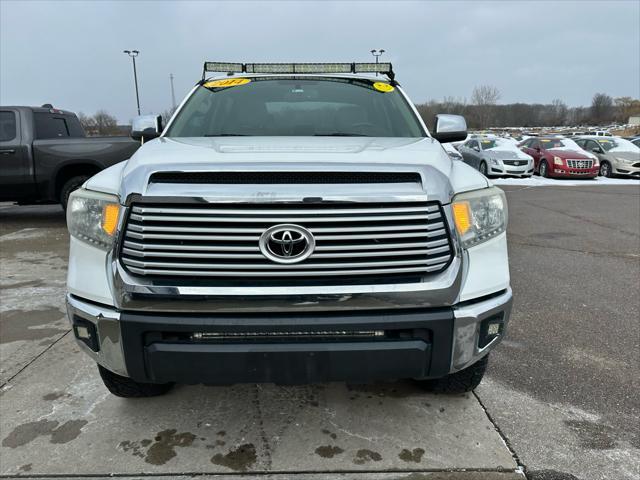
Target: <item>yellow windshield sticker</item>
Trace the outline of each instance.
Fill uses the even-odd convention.
[[[599,143],[611,143],[611,140],[598,140]]]
[[[489,140],[483,140],[482,143],[485,144],[491,143],[491,141]]]
[[[377,90],[383,92],[391,92],[394,90],[394,86],[391,85],[387,83],[381,82],[374,82],[373,87]]]
[[[204,87],[209,88],[224,88],[237,86],[244,85],[252,81],[247,78],[227,78],[229,79],[224,79],[209,81],[203,84]]]

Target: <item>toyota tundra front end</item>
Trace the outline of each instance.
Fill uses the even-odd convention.
[[[506,243],[507,208],[504,193],[464,162],[452,162],[440,144],[466,137],[464,118],[438,114],[431,135],[395,79],[390,64],[227,64],[207,62],[204,70],[228,73],[222,77],[205,78],[195,86],[164,130],[155,117],[134,120],[133,135],[145,143],[129,160],[97,174],[71,195],[66,217],[71,235],[67,304],[77,343],[96,361],[106,386],[116,395],[131,397],[162,394],[174,383],[230,384],[244,382],[304,383],[334,381],[361,382],[408,378],[420,380],[437,391],[460,392],[477,387],[486,367],[487,354],[504,336],[512,303]]]

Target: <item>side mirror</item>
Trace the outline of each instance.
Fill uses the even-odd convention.
[[[602,153],[600,149],[601,148],[595,147],[594,146],[591,150],[592,152],[597,154]]]
[[[143,143],[158,137],[162,132],[162,117],[154,115],[146,115],[135,117],[132,122],[131,136],[134,140],[138,140]]]
[[[434,127],[432,130],[432,137],[442,143],[446,143],[465,140],[467,136],[467,127],[466,122],[463,116],[447,114],[438,114],[435,116]]]

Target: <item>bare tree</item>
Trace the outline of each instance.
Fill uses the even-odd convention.
[[[480,128],[485,128],[489,126],[493,119],[495,108],[494,108],[501,96],[500,92],[496,87],[488,85],[482,85],[474,88],[471,99],[472,104],[476,106],[475,112]]]
[[[591,119],[596,124],[602,124],[612,120],[611,119],[613,109],[613,100],[609,95],[602,93],[597,93],[593,96],[591,108]]]
[[[168,122],[171,118],[177,109],[177,107],[172,107],[163,111],[161,114],[163,125],[166,126]]]
[[[94,131],[95,127],[95,122],[93,117],[87,115],[80,111],[77,115],[80,122],[83,128],[87,134],[91,134]]]
[[[78,113],[78,118],[85,131],[88,136],[109,136],[118,135],[122,133],[118,128],[117,119],[104,110],[99,110],[92,116],[87,115],[82,112]]]
[[[557,126],[564,125],[566,121],[568,114],[568,108],[566,104],[560,99],[554,99],[551,104],[550,115],[548,121],[552,126]]]
[[[634,116],[640,116],[640,99],[634,99],[631,97],[619,97],[615,99],[615,119],[621,123],[625,123],[625,124],[629,121],[629,117]]]
[[[439,105],[440,109],[439,113],[445,113],[461,115],[465,113],[466,105],[466,98],[455,98],[451,96],[445,96],[441,104]]]

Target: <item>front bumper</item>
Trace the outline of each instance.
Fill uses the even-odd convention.
[[[640,162],[635,162],[637,163],[630,164],[619,162],[612,164],[613,173],[617,175],[621,175],[628,176],[636,178],[640,178]]]
[[[532,162],[527,164],[515,166],[516,165],[509,165],[501,164],[497,165],[493,164],[490,165],[490,175],[505,175],[521,177],[524,176],[532,176],[534,171]]]
[[[594,178],[598,176],[599,172],[599,166],[586,169],[571,168],[566,166],[550,165],[548,170],[549,176],[555,177],[566,178]]]
[[[114,372],[142,382],[165,382],[221,384],[251,382],[304,383],[335,381],[366,381],[403,378],[436,378],[465,368],[486,355],[504,337],[511,309],[512,292],[508,289],[479,300],[464,302],[451,307],[371,310],[360,312],[334,312],[234,314],[192,313],[188,314],[129,312],[89,302],[71,295],[67,296],[67,311],[78,343],[97,363]],[[488,336],[489,323],[498,324],[499,333]]]

